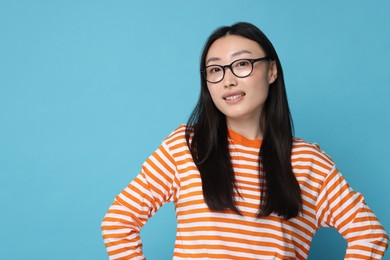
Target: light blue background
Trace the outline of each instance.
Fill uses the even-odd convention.
[[[113,198],[138,172],[143,162],[169,133],[186,120],[197,99],[199,90],[198,61],[204,41],[215,27],[248,20],[260,27],[274,43],[283,64],[290,103],[296,128],[296,135],[312,142],[317,142],[334,160],[353,188],[361,193],[389,232],[390,230],[390,163],[390,118],[390,52],[389,1],[264,1],[256,0],[234,1],[91,1],[0,1],[0,259],[108,259],[101,237],[100,223]],[[166,205],[148,223],[142,232],[145,253],[148,259],[171,259],[175,234],[174,206]],[[332,229],[323,229],[314,238],[310,259],[342,259],[346,245],[342,238]]]

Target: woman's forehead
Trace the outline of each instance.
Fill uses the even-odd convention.
[[[227,59],[238,57],[247,54],[260,55],[264,54],[264,52],[258,43],[254,41],[244,37],[235,35],[227,35],[218,39],[212,43],[210,47],[206,56],[206,61],[210,60],[214,60]]]

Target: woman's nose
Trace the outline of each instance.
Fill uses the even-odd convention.
[[[230,68],[225,68],[225,73],[223,81],[225,87],[233,87],[237,85],[237,78],[232,72]]]

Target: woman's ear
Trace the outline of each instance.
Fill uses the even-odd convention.
[[[269,63],[268,76],[268,83],[271,84],[277,79],[277,69],[276,62],[273,60],[272,59]]]

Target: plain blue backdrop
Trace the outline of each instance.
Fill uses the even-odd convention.
[[[390,15],[390,1],[263,1],[257,0],[225,1],[122,1],[17,1],[0,1],[0,258],[13,260],[26,259],[52,259],[61,260],[108,259],[101,237],[100,222],[113,199],[139,171],[142,163],[159,145],[164,138],[181,123],[185,123],[198,97],[199,87],[198,63],[201,50],[208,35],[217,27],[243,21],[253,22],[266,33],[274,44],[282,62],[297,136],[319,144],[334,160],[352,187],[365,195],[365,200],[390,232],[390,158],[390,85]],[[149,260],[171,259],[176,227],[173,205],[167,204],[147,224],[142,232],[145,253]],[[342,259],[346,246],[341,236],[332,229],[322,229],[315,235],[309,259]]]

